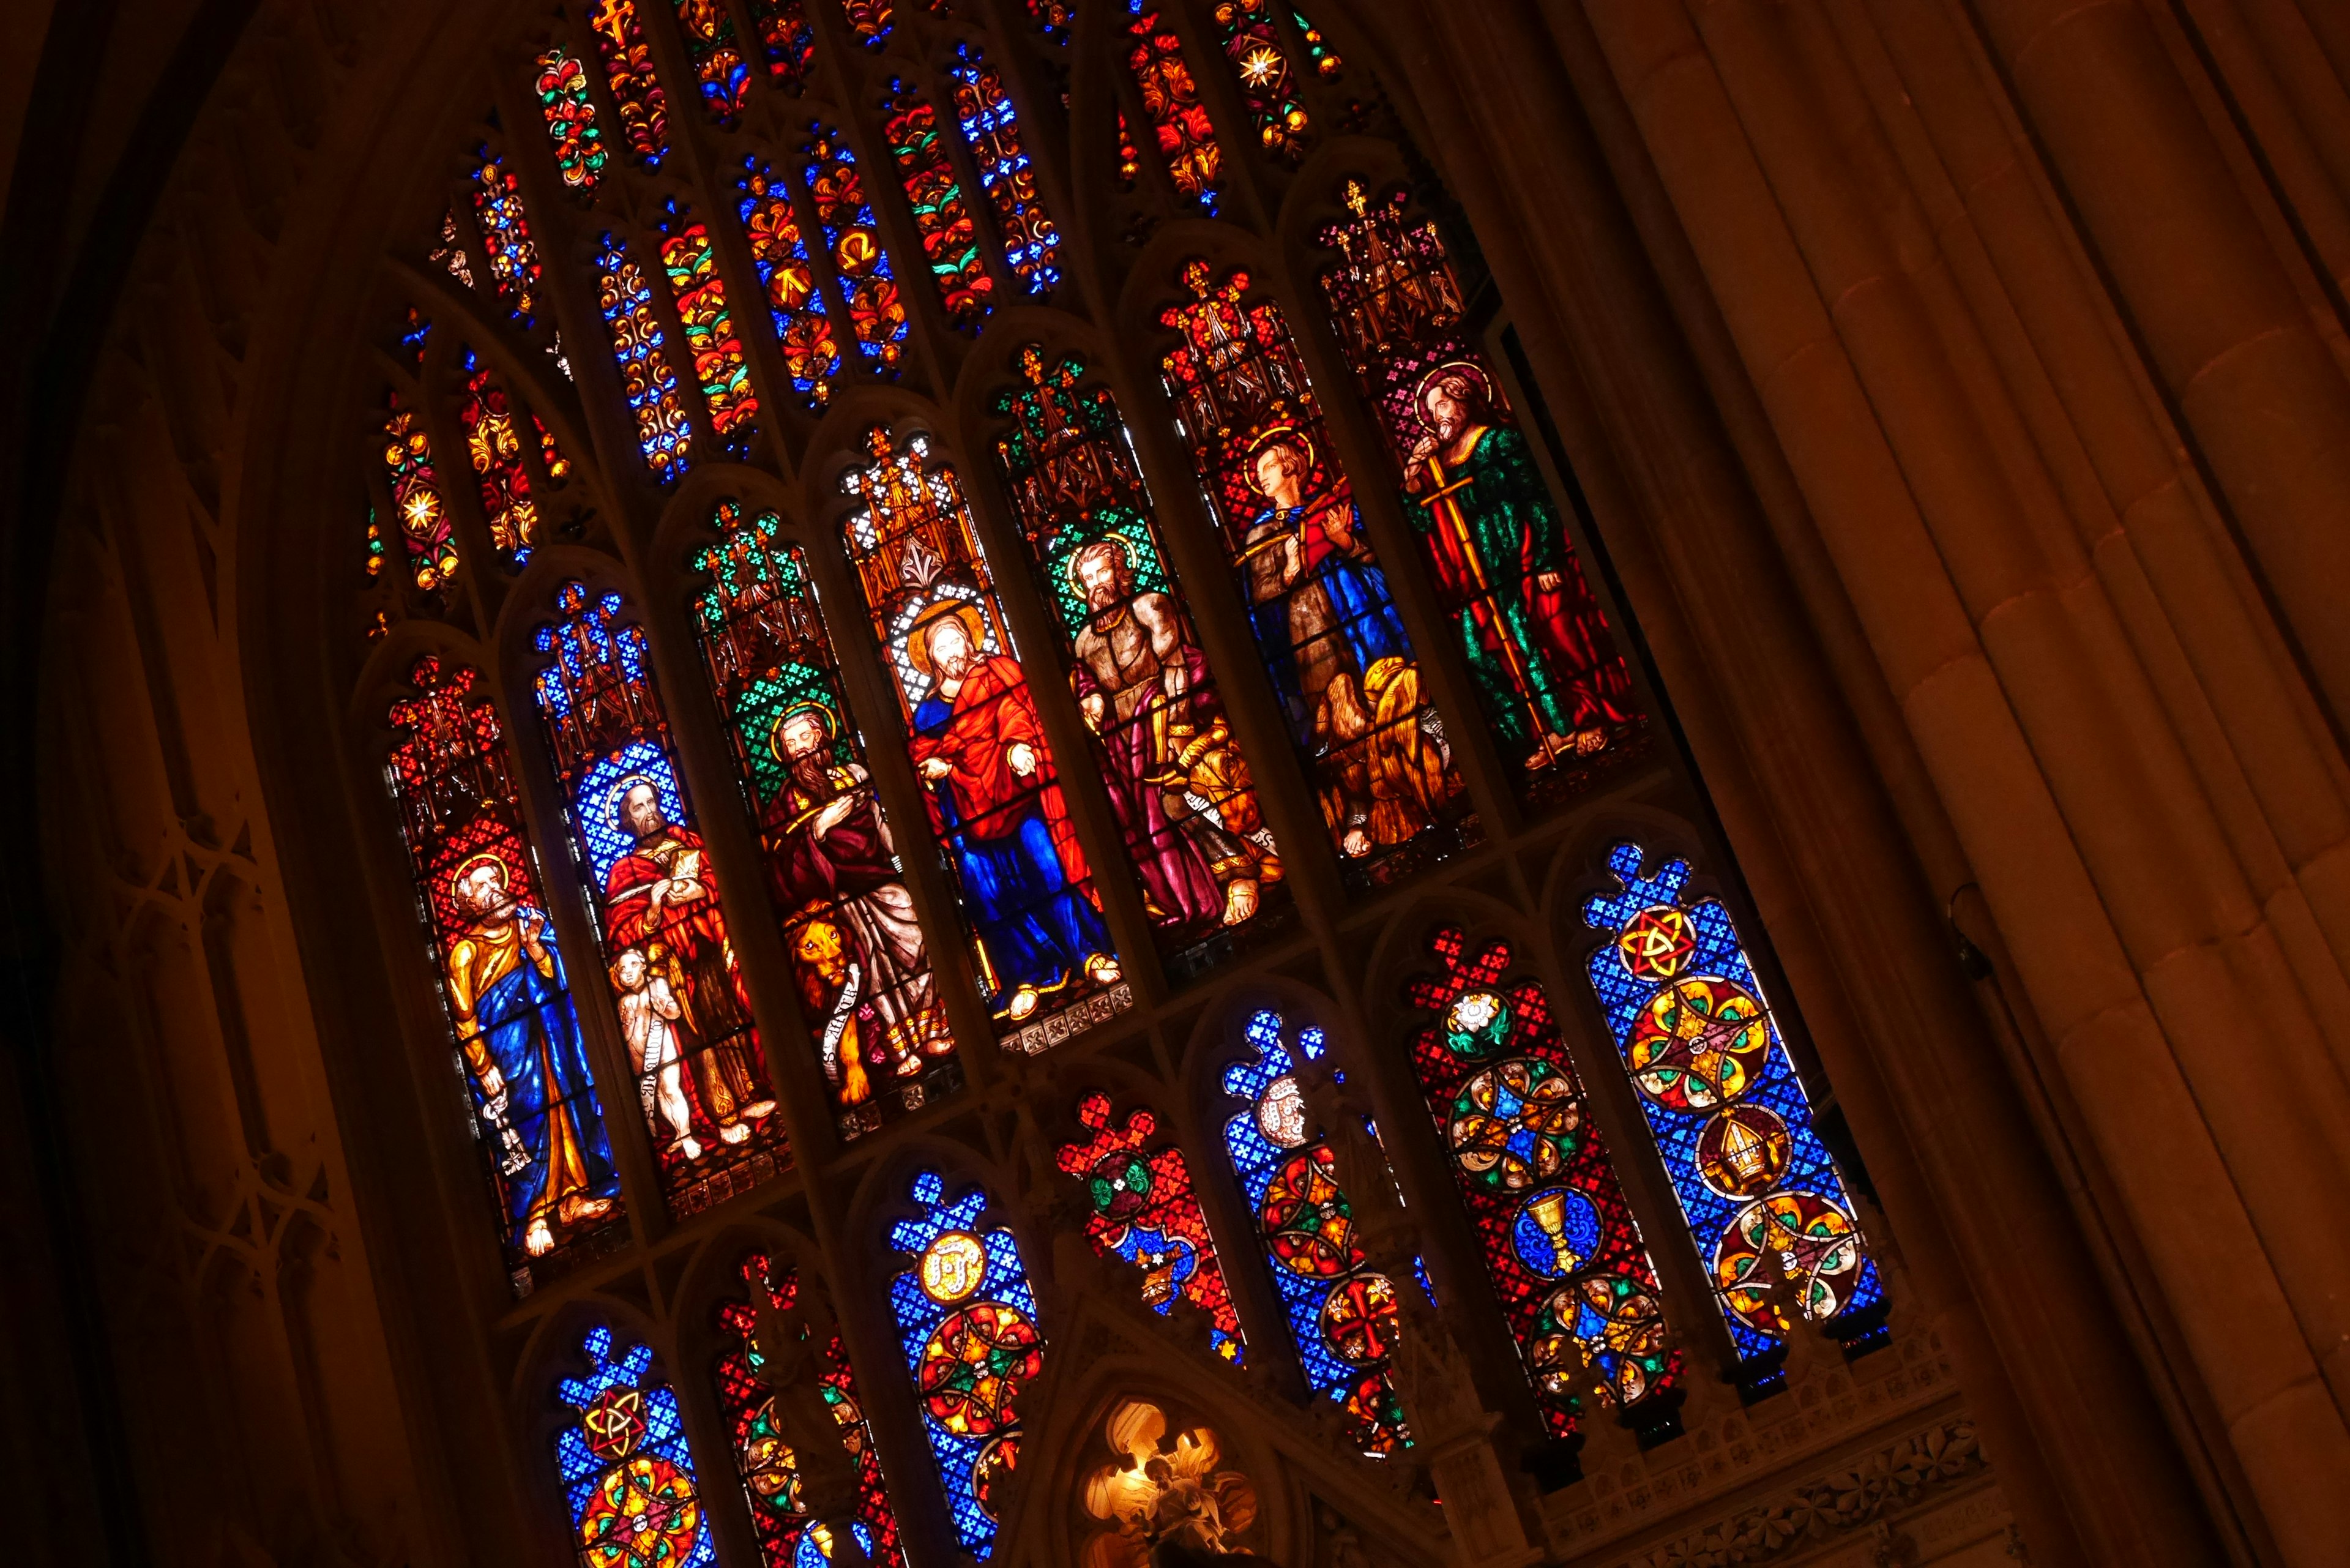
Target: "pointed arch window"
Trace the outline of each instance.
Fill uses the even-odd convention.
[[[448,507],[441,490],[428,435],[414,410],[395,391],[388,396],[380,453],[387,484],[412,578],[420,591],[430,594],[442,590],[457,574],[459,564]]]
[[[460,350],[463,377],[459,409],[468,452],[494,549],[508,570],[518,570],[526,561],[540,535],[541,521],[524,460],[523,436],[504,390],[470,346]]]
[[[475,182],[473,193],[474,214],[498,296],[506,306],[515,320],[528,328],[536,312],[542,267],[520,196],[517,178],[505,169],[502,157],[484,143],[475,147]]]
[[[891,99],[884,130],[949,324],[974,332],[993,310],[994,281],[987,271],[980,251],[977,228],[942,140],[937,112],[927,99],[899,83]]]
[[[535,82],[561,180],[567,189],[585,193],[593,192],[609,160],[582,62],[557,44],[541,54],[537,60],[540,69]]]
[[[982,186],[993,206],[1008,266],[1033,294],[1046,294],[1058,284],[1060,235],[1038,192],[1035,168],[1024,145],[1016,111],[999,72],[973,45],[958,44],[955,62],[950,66],[957,120],[979,171]]]
[[[535,646],[551,660],[536,681],[537,705],[602,940],[607,975],[645,1124],[656,1145],[665,1195],[673,1214],[691,1214],[775,1175],[789,1164],[789,1154],[729,924],[743,904],[721,888],[679,773],[640,628],[621,621],[619,594],[594,596],[577,581],[558,588],[553,604],[560,618],[539,628]]]
[[[1172,1140],[1160,1136],[1156,1113],[1139,1106],[1118,1122],[1110,1096],[1096,1091],[1078,1101],[1076,1116],[1090,1136],[1060,1145],[1055,1155],[1060,1170],[1083,1181],[1091,1209],[1086,1231],[1097,1254],[1118,1257],[1142,1272],[1141,1297],[1155,1312],[1167,1316],[1180,1299],[1209,1316],[1211,1344],[1217,1354],[1236,1364],[1243,1360],[1244,1348],[1238,1315],[1182,1152]]]
[[[918,433],[893,446],[886,429],[876,425],[868,434],[868,464],[844,476],[844,488],[865,504],[844,525],[845,541],[908,728],[910,756],[925,790],[933,831],[947,851],[965,912],[972,923],[980,986],[1013,1048],[1036,1052],[1125,1010],[1132,1002],[1058,783],[1057,770],[954,470],[932,460],[928,441]]]
[[[813,1035],[844,1137],[875,1130],[889,1113],[919,1108],[960,1084],[949,1022],[934,983],[927,942],[901,871],[899,848],[867,769],[862,733],[843,691],[836,658],[801,547],[781,538],[781,520],[772,512],[753,514],[731,498],[713,508],[719,538],[698,552],[692,565],[708,584],[692,604],[698,642],[764,852],[770,888],[781,911],[804,1021]]]
[[[903,355],[909,326],[905,306],[864,188],[862,170],[838,132],[818,122],[811,122],[806,156],[805,178],[834,267],[837,288],[858,345],[868,367],[886,372],[894,371]]]
[[[747,1293],[745,1299],[723,1302],[715,1313],[723,1347],[713,1370],[720,1405],[726,1417],[735,1463],[761,1549],[763,1568],[822,1568],[833,1559],[830,1526],[813,1513],[802,1461],[792,1448],[775,1393],[764,1378],[755,1303],[764,1295],[776,1312],[789,1312],[800,1305],[800,1272],[795,1265],[777,1272],[766,1254],[754,1252],[743,1258],[737,1271]],[[851,1469],[855,1491],[853,1527],[861,1551],[877,1568],[904,1568],[904,1552],[869,1428],[840,1335],[829,1333],[818,1355],[820,1396]]]
[[[618,109],[631,156],[647,168],[658,168],[668,154],[666,96],[656,76],[635,0],[590,0],[588,17],[609,88]]]
[[[626,1230],[618,1176],[565,962],[546,909],[538,863],[521,814],[498,711],[473,669],[427,654],[409,670],[411,694],[392,701],[385,716],[396,740],[385,764],[440,981],[455,1054],[496,1209],[505,1260],[517,1294],[526,1294],[544,1273],[621,1240]]]
[[[607,231],[601,237],[597,254],[600,306],[645,462],[657,478],[666,481],[681,477],[687,468],[691,431],[653,300],[641,266],[616,235]]]
[[[1730,913],[1718,898],[1690,896],[1690,865],[1674,858],[1648,875],[1646,850],[1627,842],[1612,850],[1608,865],[1619,888],[1586,900],[1584,920],[1608,939],[1592,951],[1586,969],[1741,1355],[1751,1361],[1771,1355],[1793,1327],[1784,1303],[1855,1351],[1883,1341],[1887,1296],[1842,1177],[1813,1123],[1809,1101]]]
[[[1437,1015],[1412,1038],[1411,1060],[1503,1314],[1509,1322],[1546,1425],[1558,1437],[1575,1430],[1578,1412],[1626,1408],[1650,1428],[1669,1419],[1669,1393],[1681,1380],[1681,1359],[1669,1334],[1654,1270],[1542,986],[1533,980],[1505,981],[1513,955],[1507,941],[1489,941],[1472,953],[1466,931],[1446,926],[1432,932],[1426,948],[1442,972],[1418,976],[1402,988],[1409,1004]]]
[[[727,129],[734,126],[746,104],[751,71],[738,42],[733,20],[723,0],[671,0],[681,36],[697,76],[704,105],[713,122]]]
[[[1269,0],[1217,0],[1211,14],[1223,51],[1232,64],[1243,101],[1264,148],[1275,159],[1293,166],[1303,161],[1308,141],[1309,114],[1298,98],[1288,50],[1276,30],[1275,7]]]
[[[1124,54],[1149,126],[1177,194],[1211,213],[1217,210],[1223,177],[1222,153],[1176,32],[1162,21],[1160,10],[1149,0],[1129,0]]]
[[[1043,1372],[1045,1351],[1035,1300],[1016,1241],[1007,1229],[979,1229],[989,1199],[976,1187],[949,1202],[941,1175],[924,1170],[914,1178],[909,1193],[920,1214],[892,1226],[889,1244],[916,1262],[893,1282],[889,1294],[921,1407],[923,1426],[946,1490],[954,1528],[961,1546],[983,1562],[992,1554],[1003,1505],[1003,1490],[1016,1466],[1021,1437],[1018,1396]]]
[[[1180,275],[1189,299],[1163,310],[1160,322],[1181,337],[1161,358],[1162,377],[1246,601],[1256,641],[1300,749],[1317,759],[1315,783],[1327,828],[1357,886],[1378,885],[1471,841],[1474,831],[1443,722],[1422,693],[1419,664],[1304,368],[1278,305],[1250,295],[1250,275],[1235,267],[1218,279],[1206,261],[1189,262]]]
[[[833,327],[817,291],[816,274],[791,195],[763,160],[747,156],[737,180],[739,218],[765,293],[776,342],[795,388],[809,410],[820,410],[827,404],[842,362]]]
[[[610,1328],[598,1325],[580,1343],[588,1371],[559,1382],[556,1395],[577,1417],[557,1434],[555,1449],[557,1469],[570,1509],[574,1545],[582,1568],[658,1563],[677,1568],[712,1568],[717,1560],[675,1391],[652,1377],[652,1352],[642,1344],[619,1351]]]
[[[990,410],[1008,424],[995,444],[1041,589],[1053,612],[1060,645],[1149,915],[1177,971],[1197,971],[1244,936],[1279,925],[1289,909],[1280,854],[1259,806],[1251,771],[1233,738],[1219,687],[1169,565],[1125,423],[1107,387],[1085,384],[1086,363],[1074,353],[1048,364],[1038,344],[1019,351],[1023,382],[998,391]]]
[[[758,400],[751,386],[746,358],[735,330],[707,227],[681,202],[670,197],[660,216],[660,254],[703,402],[720,444],[733,457],[746,456],[756,435]]]

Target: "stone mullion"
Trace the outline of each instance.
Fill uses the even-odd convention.
[[[1024,541],[998,487],[976,473],[969,462],[957,464],[996,594],[1020,653],[1020,661],[1053,755],[1054,774],[1078,836],[1122,970],[1139,1007],[1163,1002],[1169,990],[1154,928],[1146,913],[1129,850],[1108,799],[1091,732],[1086,725],[1071,687],[1057,618],[1039,590]],[[1049,1002],[1031,1017],[1045,1017]]]
[[[667,0],[639,0],[650,45],[663,84],[677,82],[685,89],[670,116],[671,154],[667,168],[697,199],[689,211],[702,224],[712,250],[712,265],[726,296],[729,323],[741,350],[759,408],[747,455],[754,462],[763,453],[780,474],[788,475],[780,422],[798,408],[799,399],[776,395],[791,383],[781,371],[764,291],[733,214],[730,183],[723,177],[723,162],[711,139],[729,134],[713,124],[673,5]],[[679,343],[690,366],[692,357],[665,266],[660,266],[661,285],[668,292],[670,314],[681,320]],[[713,450],[698,455],[698,461],[725,461],[714,426],[710,432]],[[754,46],[744,54],[745,66],[759,70]]]
[[[587,234],[577,226],[584,213],[588,231],[602,226],[609,218],[599,207],[580,208],[565,195],[550,148],[543,135],[509,151],[542,263],[542,284],[567,348],[584,428],[593,450],[589,454],[572,454],[575,466],[592,460],[601,472],[603,493],[618,510],[607,526],[617,548],[633,563],[640,541],[650,538],[659,504],[601,311],[595,267],[588,254]],[[539,111],[504,72],[495,73],[498,111],[504,123],[531,123]],[[617,152],[605,175],[605,186],[622,175]]]

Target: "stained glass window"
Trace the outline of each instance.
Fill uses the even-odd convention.
[[[1222,182],[1222,155],[1208,112],[1200,99],[1196,83],[1184,58],[1180,38],[1148,0],[1128,0],[1127,63],[1139,94],[1146,118],[1178,194],[1214,212]]]
[[[525,565],[540,532],[540,516],[532,498],[530,480],[524,464],[522,440],[504,389],[471,348],[463,349],[463,378],[459,409],[470,461],[493,544],[502,563],[511,570]]]
[[[753,14],[771,80],[777,86],[795,93],[805,87],[814,61],[815,36],[806,15],[805,0],[754,0]]]
[[[411,695],[390,703],[386,719],[396,740],[386,763],[452,1031],[454,1052],[498,1213],[505,1259],[517,1293],[526,1294],[546,1267],[625,1239],[619,1184],[567,973],[540,889],[537,861],[525,827],[497,709],[473,670],[427,655],[411,668]]]
[[[634,415],[640,448],[646,462],[659,479],[674,480],[686,471],[690,428],[665,347],[665,335],[655,314],[651,296],[639,265],[614,234],[602,234],[598,253],[599,306],[609,332],[626,397]]]
[[[533,422],[539,446],[543,466],[550,489],[561,489],[568,480],[571,471],[570,461],[561,449],[552,431],[534,413]]]
[[[588,1374],[559,1382],[557,1396],[577,1417],[556,1435],[556,1463],[570,1510],[576,1552],[583,1568],[707,1568],[717,1562],[677,1398],[668,1384],[652,1380],[652,1352],[641,1344],[618,1352],[611,1329],[598,1325],[581,1342]]]
[[[1140,173],[1140,152],[1134,140],[1125,112],[1121,109],[1117,116],[1117,164],[1115,179],[1121,191],[1131,191]]]
[[[559,588],[554,604],[563,618],[539,627],[535,647],[552,659],[536,680],[536,696],[605,949],[605,964],[645,1123],[653,1137],[669,1205],[675,1215],[692,1213],[768,1179],[789,1163],[784,1133],[728,924],[730,915],[681,779],[640,628],[619,621],[620,595],[593,596],[576,581]]]
[[[671,0],[681,34],[698,78],[704,104],[715,124],[730,128],[737,120],[746,102],[750,73],[723,0]]]
[[[738,179],[738,213],[766,298],[778,346],[795,387],[811,410],[827,404],[841,361],[831,322],[816,292],[816,274],[791,196],[764,161],[749,156]]]
[[[845,477],[844,487],[866,504],[845,525],[846,544],[910,731],[909,753],[925,789],[932,827],[941,842],[972,922],[980,985],[1013,1047],[1033,1054],[1132,1005],[1028,686],[954,469],[931,460],[928,439],[913,434],[893,450],[886,428],[868,431],[869,465]]]
[[[1572,1431],[1579,1410],[1639,1407],[1679,1382],[1681,1367],[1659,1303],[1657,1279],[1542,986],[1533,979],[1504,981],[1513,957],[1508,942],[1493,940],[1471,955],[1466,932],[1448,926],[1434,932],[1427,947],[1444,972],[1413,979],[1401,989],[1409,1005],[1437,1013],[1412,1039],[1411,1055],[1419,1085],[1441,1135],[1494,1292],[1513,1333],[1546,1424],[1555,1436]]]
[[[1421,691],[1417,660],[1282,313],[1273,301],[1249,302],[1249,275],[1235,268],[1219,281],[1204,261],[1181,269],[1189,299],[1162,312],[1162,324],[1181,333],[1181,342],[1162,358],[1162,375],[1246,599],[1253,633],[1299,747],[1315,760],[1315,784],[1330,835],[1357,885],[1382,882],[1462,842],[1466,805],[1443,725]]]
[[[1182,1153],[1171,1139],[1159,1136],[1158,1118],[1148,1107],[1138,1107],[1118,1124],[1107,1093],[1085,1096],[1076,1107],[1077,1119],[1092,1136],[1059,1146],[1055,1158],[1061,1170],[1084,1181],[1092,1210],[1085,1223],[1097,1252],[1123,1259],[1141,1272],[1143,1301],[1164,1316],[1180,1298],[1209,1315],[1211,1344],[1218,1354],[1236,1363],[1243,1359],[1243,1346],[1238,1316]]]
[[[1124,421],[1107,387],[1084,385],[1085,362],[1073,353],[1050,365],[1033,343],[1019,353],[1024,384],[1002,389],[990,410],[1010,424],[995,444],[1045,598],[1055,613],[1060,643],[1147,911],[1177,970],[1199,969],[1230,943],[1199,944],[1260,919],[1283,875],[1282,862],[1223,707],[1216,680],[1170,571]]]
[[[1691,867],[1678,858],[1645,877],[1646,852],[1627,842],[1612,850],[1608,864],[1622,890],[1586,900],[1585,920],[1609,937],[1588,959],[1588,972],[1690,1229],[1712,1274],[1717,1300],[1742,1357],[1763,1357],[1780,1345],[1789,1326],[1772,1296],[1783,1279],[1802,1313],[1851,1347],[1881,1336],[1886,1297],[1877,1266],[1867,1255],[1843,1179],[1812,1123],[1809,1103],[1729,912],[1718,899],[1686,896]]]
[[[901,358],[909,327],[906,310],[862,183],[862,173],[839,132],[812,122],[806,167],[806,182],[837,276],[837,285],[859,348],[870,367],[893,371]]]
[[[437,244],[429,254],[429,261],[443,268],[469,290],[476,286],[463,234],[454,210],[445,211]]]
[[[893,0],[840,0],[844,14],[856,36],[869,47],[879,47],[889,36],[893,24]]]
[[[368,510],[366,571],[370,581],[380,577],[388,555],[388,548],[375,508],[371,504]],[[379,611],[377,616],[378,625],[387,625],[382,612]]]
[[[757,399],[751,385],[743,352],[731,318],[723,283],[717,270],[714,251],[706,225],[675,198],[669,198],[659,219],[662,235],[660,254],[697,379],[713,428],[723,447],[738,458],[747,454],[756,431]]]
[[[523,207],[516,178],[505,170],[499,156],[484,144],[475,148],[476,180],[473,194],[475,219],[497,292],[515,320],[527,327],[535,317],[542,268]]]
[[[1338,1399],[1348,1417],[1350,1438],[1367,1453],[1389,1454],[1411,1441],[1388,1368],[1400,1330],[1394,1284],[1372,1268],[1355,1238],[1352,1212],[1327,1142],[1310,1132],[1311,1118],[1294,1072],[1297,1065],[1282,1016],[1266,1010],[1248,1021],[1246,1055],[1224,1070],[1223,1091],[1246,1107],[1225,1123],[1223,1141],[1248,1204],[1311,1391]],[[1298,1051],[1318,1055],[1318,1031],[1295,1037]]]
[[[411,366],[421,366],[429,340],[430,322],[416,306],[408,307],[406,321],[400,335],[400,340]]]
[[[795,1307],[800,1293],[799,1271],[794,1266],[776,1275],[767,1256],[754,1252],[738,1269],[749,1299],[723,1303],[715,1314],[723,1346],[714,1368],[717,1389],[765,1568],[821,1568],[832,1559],[828,1528],[809,1512],[801,1462],[790,1446],[774,1393],[762,1378],[754,1303],[764,1293],[777,1311]],[[857,1492],[855,1528],[867,1558],[879,1568],[905,1568],[899,1528],[889,1503],[877,1453],[842,1341],[835,1331],[821,1351],[821,1398],[839,1428],[839,1440],[852,1468]]]
[[[649,167],[658,167],[667,154],[666,99],[655,72],[635,0],[590,0],[588,17],[631,155]]]
[[[1293,8],[1292,15],[1315,73],[1325,80],[1335,81],[1342,76],[1344,61],[1309,19],[1304,10]]]
[[[993,203],[1008,265],[1033,295],[1049,292],[1059,281],[1059,234],[1037,192],[1035,169],[1023,143],[1015,111],[999,72],[968,42],[958,47],[956,59],[951,67],[957,118],[978,168],[982,186]]]
[[[1069,40],[1076,18],[1074,0],[1025,0],[1027,12],[1040,32],[1055,43],[1066,46]]]
[[[1484,714],[1505,759],[1523,769],[1529,788],[1551,794],[1573,781],[1576,762],[1623,743],[1640,723],[1627,667],[1595,600],[1542,475],[1490,367],[1464,331],[1462,292],[1433,220],[1408,218],[1405,191],[1375,203],[1361,182],[1349,179],[1341,192],[1353,217],[1321,234],[1344,258],[1321,278],[1334,327],[1400,476],[1405,508],[1469,664]]]
[[[562,182],[568,190],[592,192],[608,161],[582,62],[557,45],[536,57],[539,72],[535,82]]]
[[[1298,97],[1288,55],[1275,28],[1274,5],[1267,0],[1217,0],[1212,12],[1220,44],[1234,69],[1245,106],[1267,151],[1293,166],[1304,158],[1309,118]]]
[[[414,411],[395,393],[389,395],[381,452],[392,507],[397,517],[408,561],[417,587],[429,594],[442,589],[454,577],[459,566],[449,510],[440,489],[427,434]]]
[[[1045,1346],[1037,1324],[1035,1303],[1015,1240],[1007,1230],[979,1231],[988,1196],[976,1187],[948,1203],[941,1176],[924,1170],[911,1183],[910,1196],[923,1214],[892,1226],[889,1244],[918,1261],[891,1284],[891,1303],[960,1544],[983,1562],[992,1554],[1003,1504],[1003,1490],[1016,1467],[1021,1431],[1016,1404],[1021,1390],[1042,1372]]]
[[[953,1044],[912,899],[900,873],[898,849],[866,768],[862,737],[842,691],[837,666],[800,546],[784,540],[775,514],[752,514],[730,498],[713,509],[720,537],[693,559],[709,585],[693,605],[698,639],[765,853],[770,887],[783,917],[804,1019],[814,1036],[846,1137],[879,1127],[885,1111],[918,1108],[954,1085]]]
[[[994,285],[979,250],[977,229],[941,137],[936,113],[929,102],[901,85],[889,102],[884,128],[929,265],[950,325],[975,331],[992,309]]]

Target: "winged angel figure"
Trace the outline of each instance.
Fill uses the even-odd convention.
[[[1168,1417],[1159,1407],[1146,1401],[1127,1399],[1112,1410],[1105,1428],[1109,1447],[1127,1457],[1118,1464],[1100,1467],[1087,1480],[1083,1496],[1087,1511],[1114,1527],[1098,1532],[1085,1547],[1085,1568],[1172,1568],[1201,1556],[1247,1556],[1237,1542],[1254,1523],[1258,1501],[1250,1481],[1239,1471],[1217,1469],[1221,1452],[1214,1431],[1201,1425],[1183,1432],[1167,1445]]]

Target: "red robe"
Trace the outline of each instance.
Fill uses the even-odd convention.
[[[917,707],[910,753],[918,768],[934,757],[947,761],[954,770],[944,782],[952,790],[961,826],[977,839],[998,840],[1011,836],[1035,798],[1049,828],[1064,874],[1072,884],[1081,883],[1089,874],[1056,784],[1053,783],[1049,751],[1021,666],[1000,654],[982,659],[967,674],[941,726],[939,711],[946,706],[935,693]],[[1013,744],[1024,742],[1035,752],[1038,770],[1024,779],[1012,772],[1007,756]],[[951,830],[934,784],[927,793],[934,828],[944,837]]]

